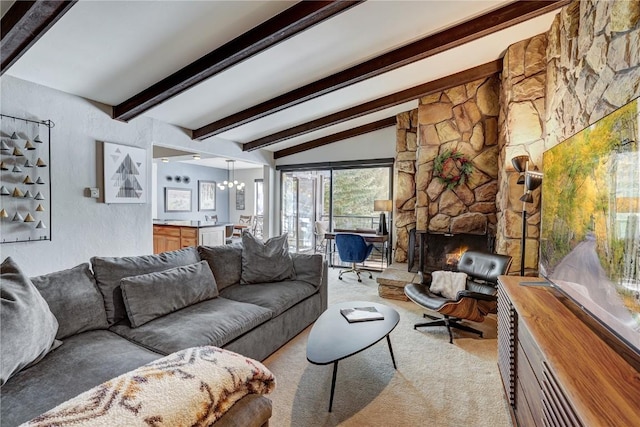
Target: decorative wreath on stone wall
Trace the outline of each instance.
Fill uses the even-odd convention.
[[[434,163],[434,175],[450,190],[467,181],[472,171],[473,167],[471,161],[462,154],[454,149],[455,150],[446,150],[435,158]]]

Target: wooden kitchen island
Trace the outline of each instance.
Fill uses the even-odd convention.
[[[153,250],[155,254],[197,245],[208,246],[216,246],[225,244],[225,229],[227,224],[201,221],[153,221]]]

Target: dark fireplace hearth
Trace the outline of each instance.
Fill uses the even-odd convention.
[[[417,272],[430,273],[437,270],[455,270],[460,257],[466,250],[476,250],[494,253],[495,237],[487,234],[480,235],[474,234],[454,234],[432,233],[421,231],[416,231],[415,229],[410,231],[408,254],[408,269],[412,272]]]

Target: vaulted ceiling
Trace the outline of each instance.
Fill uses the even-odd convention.
[[[272,151],[277,158],[392,125],[394,115],[416,107],[418,97],[499,71],[504,50],[512,43],[546,31],[558,9],[569,1],[429,1],[341,1],[337,2],[239,1],[79,1],[2,2],[2,73],[110,105],[114,120],[130,121],[144,115],[191,130],[194,138],[214,145],[219,137],[243,144],[243,151],[258,149]]]

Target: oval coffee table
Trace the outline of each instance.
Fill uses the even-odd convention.
[[[390,332],[395,328],[399,321],[399,313],[392,308],[382,304],[364,301],[351,301],[332,305],[317,319],[310,332],[307,345],[307,361],[319,365],[334,363],[329,406],[329,412],[331,412],[334,394],[338,362],[370,347],[386,337],[394,369],[397,369],[389,336]],[[373,306],[384,315],[384,319],[349,323],[340,312],[341,308],[368,307]]]

